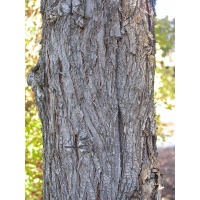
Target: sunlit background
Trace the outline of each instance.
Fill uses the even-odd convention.
[[[166,167],[171,161],[171,167],[174,167],[173,160],[166,160],[166,156],[169,158],[174,158],[174,153],[170,150],[175,146],[174,133],[175,121],[174,117],[175,107],[175,50],[174,41],[175,37],[174,35],[175,15],[174,0],[157,0],[156,9],[157,16],[155,29],[157,42],[156,47],[157,51],[156,58],[155,89],[156,115],[158,141],[159,157],[161,161],[161,167],[166,175],[165,180],[172,179],[175,174],[169,174],[164,170],[166,169],[171,172],[175,169],[167,168]],[[25,88],[26,92],[25,108],[26,132],[26,161],[25,165],[26,169],[26,199],[31,200],[37,200],[42,199],[42,140],[41,125],[36,108],[34,104],[34,95],[30,87],[26,86]],[[25,41],[25,50],[26,72],[26,76],[29,71],[36,63],[38,59],[38,52],[40,48],[39,43],[41,39],[41,17],[39,13],[40,0],[26,0],[25,3],[26,16],[25,27],[26,36]],[[164,191],[163,200],[171,200],[175,199],[174,194],[174,179],[170,182],[164,181],[166,185]]]
[[[168,16],[171,21],[174,17],[175,19],[175,9],[174,0],[157,0],[156,3],[156,10],[157,18],[161,19],[165,17],[166,16]]]
[[[168,94],[168,102],[171,103],[172,107],[167,109],[165,105],[161,101],[157,100],[157,103],[156,112],[159,116],[160,114],[160,120],[163,124],[163,132],[165,135],[165,139],[163,140],[158,140],[157,144],[160,148],[161,147],[175,146],[175,139],[174,135],[175,127],[175,97],[174,99],[175,93],[175,80],[174,78],[173,87],[174,87],[172,92],[171,90],[172,95],[174,95],[173,98],[169,98],[170,94],[169,96]],[[156,7],[156,12],[157,16],[155,16],[159,19],[163,19],[167,16],[168,16],[168,20],[172,22],[175,17],[175,8],[174,1],[172,0],[157,0]],[[175,42],[173,38],[172,42],[173,48],[167,55],[163,56],[162,55],[162,51],[159,50],[159,47],[157,43],[157,52],[156,56],[157,62],[157,67],[161,66],[159,61],[163,61],[165,67],[171,67],[175,69]],[[157,73],[155,77],[155,90],[159,90],[157,89],[163,84],[159,77],[159,73]],[[172,34],[175,34],[175,28],[172,32]],[[157,34],[161,34],[158,32],[157,30]],[[167,32],[168,32],[166,28],[165,30]],[[174,75],[175,77],[175,73],[174,71]],[[175,24],[171,25],[174,26]]]

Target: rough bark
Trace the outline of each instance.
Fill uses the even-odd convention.
[[[154,104],[153,91],[155,60],[154,17],[153,6],[149,1],[143,0],[60,0],[55,1],[49,0],[41,0],[41,9],[43,23],[42,48],[40,52],[40,59],[29,75],[27,80],[35,92],[35,97],[43,127],[43,142],[44,182],[43,186],[44,200],[96,200],[141,199],[148,200],[161,199],[161,178],[157,163],[157,156],[154,114]]]

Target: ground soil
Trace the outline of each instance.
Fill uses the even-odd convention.
[[[166,148],[159,148],[158,151],[158,157],[159,161],[160,169],[163,174],[163,182],[164,188],[162,191],[162,200],[175,200],[175,148],[173,147],[170,147]]]

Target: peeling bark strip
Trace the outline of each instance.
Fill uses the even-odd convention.
[[[43,126],[44,166],[44,180],[43,191],[45,200],[123,200],[128,199],[157,200],[161,199],[161,177],[157,163],[157,156],[154,113],[153,89],[155,61],[155,42],[153,29],[154,25],[152,2],[145,0],[54,0],[41,0],[41,10],[43,21],[42,47],[38,63],[32,70],[28,77],[28,82],[32,87],[35,93],[35,101],[38,107]]]

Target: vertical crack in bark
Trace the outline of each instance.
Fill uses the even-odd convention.
[[[150,18],[149,9],[148,0],[146,0],[146,4],[147,14],[148,23],[149,31],[151,31],[151,22]]]
[[[122,178],[123,174],[123,135],[122,137],[123,129],[122,118],[120,108],[118,103],[118,126],[119,136],[119,140],[120,156],[120,163],[121,173],[120,175]],[[118,192],[120,188],[120,180],[118,186]]]
[[[118,122],[117,120],[118,126],[118,134],[119,146],[120,156],[119,154],[120,162],[120,166],[121,174],[119,175],[118,190],[118,194],[120,189],[121,183],[121,182],[123,174],[123,129],[124,131],[123,125],[123,121],[122,114],[120,108],[120,104],[119,87],[119,75],[120,77],[119,70],[119,61],[118,63],[119,55],[119,40],[120,40],[118,37],[117,41],[116,58],[116,89],[116,94],[118,106]]]
[[[146,151],[146,156],[147,154],[146,158],[148,158],[149,162],[152,162],[151,157],[151,153],[150,152],[148,138],[149,140],[149,135],[147,135],[146,132],[144,138],[145,136],[145,145],[146,143],[145,147]]]
[[[74,148],[76,153],[77,159],[77,165],[79,161],[78,145],[78,135],[75,135],[74,140],[74,142],[75,148]]]
[[[96,200],[100,200],[100,181],[97,185],[97,193]]]
[[[59,80],[61,92],[63,98],[64,108],[65,109],[67,109],[67,104],[65,96],[64,87],[62,76],[66,76],[65,75],[63,72],[63,66],[61,61],[59,57],[58,58],[59,72]]]
[[[79,154],[78,149],[79,151],[78,146],[78,136],[77,133],[74,137],[74,147],[77,159],[77,162],[76,173],[78,181],[77,186],[78,184],[80,189],[81,188],[81,184],[80,186],[81,182],[81,179],[80,174],[78,169],[79,161]]]

